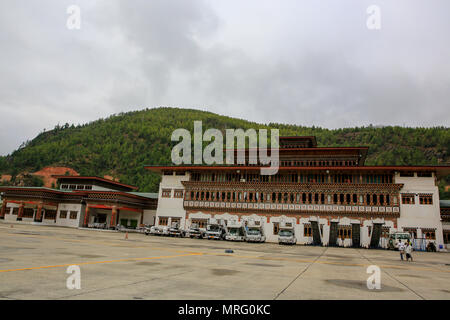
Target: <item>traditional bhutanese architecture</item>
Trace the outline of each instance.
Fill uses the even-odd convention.
[[[389,233],[396,231],[408,231],[415,237],[435,242],[438,248],[444,245],[437,180],[441,176],[450,174],[450,166],[364,166],[369,147],[317,147],[316,137],[280,137],[279,160],[279,172],[275,175],[260,175],[260,163],[252,164],[249,160],[249,149],[245,150],[247,159],[243,165],[205,165],[145,166],[148,170],[160,173],[162,177],[159,190],[157,213],[157,225],[167,225],[177,220],[186,230],[194,221],[204,228],[209,218],[229,220],[257,220],[263,224],[267,241],[276,242],[280,223],[292,224],[298,243],[347,246],[383,247],[387,245]]]
[[[2,205],[0,213],[0,219],[7,221],[20,221],[27,223],[76,227],[114,228],[118,224],[130,228],[135,228],[143,224],[154,224],[157,204],[157,194],[135,192],[138,188],[110,180],[97,177],[75,176],[54,176],[58,181],[59,189],[55,189],[40,187],[0,187],[2,195]]]

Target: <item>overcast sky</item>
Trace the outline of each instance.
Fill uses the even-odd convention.
[[[450,18],[450,1],[376,0],[305,1],[295,0],[132,0],[123,1],[2,0],[0,4],[0,154],[9,154],[24,141],[33,138],[45,128],[50,129],[59,123],[85,123],[114,113],[163,106],[197,108],[259,122],[280,122],[332,128],[369,125],[450,126]],[[81,30],[67,29],[67,6],[78,5],[81,10]],[[370,15],[365,11],[372,3],[381,9],[381,30],[369,30],[366,23]]]

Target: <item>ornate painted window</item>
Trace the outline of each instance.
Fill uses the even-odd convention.
[[[415,240],[417,237],[417,228],[411,228],[405,227],[404,226],[403,231],[406,232],[410,233],[410,234]]]
[[[191,224],[197,224],[199,228],[206,228],[207,224],[207,219],[191,219]]]
[[[348,239],[352,237],[352,227],[350,226],[338,226],[338,237],[342,239]]]
[[[312,228],[310,224],[305,224],[304,227],[304,236],[307,237],[311,237],[312,235]]]
[[[167,226],[168,224],[168,217],[159,217],[159,225],[163,226]]]
[[[433,203],[433,199],[432,194],[419,194],[419,203],[422,205],[432,205]]]
[[[422,234],[425,239],[430,240],[436,240],[436,234],[435,229],[428,229],[422,228]]]

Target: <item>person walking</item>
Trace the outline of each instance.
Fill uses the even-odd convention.
[[[403,244],[401,240],[399,240],[399,244],[398,247],[400,254],[401,260],[403,261],[404,259],[403,258],[405,251],[405,247],[404,242]]]
[[[410,259],[412,263],[413,260],[411,252],[412,254],[412,245],[410,241],[408,244],[407,242],[407,245],[405,249],[406,255],[406,259],[408,262]]]

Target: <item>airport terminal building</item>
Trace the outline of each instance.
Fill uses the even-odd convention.
[[[59,189],[39,187],[0,187],[2,195],[2,204],[0,214],[0,218],[6,222],[15,222],[45,225],[52,225],[72,227],[83,227],[107,229],[111,229],[119,225],[128,228],[134,228],[144,224],[154,224],[155,220],[157,201],[157,194],[136,192],[137,187],[98,177],[74,176],[55,176],[58,180]]]
[[[435,242],[438,248],[445,248],[444,240],[448,241],[450,228],[443,229],[437,179],[450,173],[450,166],[364,166],[368,147],[317,147],[316,137],[280,137],[279,160],[279,172],[272,176],[260,174],[261,165],[248,163],[249,153],[246,149],[246,163],[238,165],[205,165],[145,166],[149,170],[161,174],[156,215],[156,226],[167,226],[177,221],[184,230],[188,229],[191,223],[196,223],[202,228],[206,227],[209,218],[243,221],[252,220],[263,226],[267,241],[276,243],[280,223],[293,225],[298,244],[336,245],[341,246],[386,247],[389,234],[396,231],[407,231],[415,238]]]
[[[375,247],[386,247],[390,233],[397,231],[409,232],[415,239],[422,239],[425,244],[430,241],[435,242],[438,248],[446,248],[450,238],[450,202],[439,200],[437,179],[450,173],[450,166],[364,166],[368,147],[317,147],[316,137],[280,137],[278,173],[274,175],[260,175],[261,165],[249,163],[249,151],[245,149],[246,159],[245,164],[233,165],[206,165],[146,166],[148,170],[162,174],[158,194],[137,192],[136,187],[99,177],[73,176],[55,176],[58,180],[58,189],[39,187],[0,187],[2,198],[0,221],[78,227],[111,229],[119,225],[128,228],[135,228],[145,225],[170,226],[175,222],[186,231],[193,222],[205,230],[210,217],[226,222],[233,221],[251,222],[263,227],[267,242],[277,242],[281,224],[293,227],[299,244]]]

